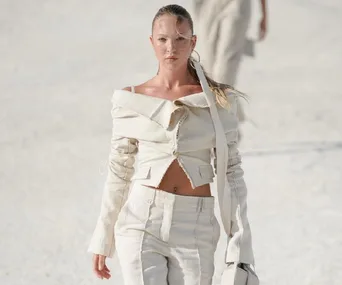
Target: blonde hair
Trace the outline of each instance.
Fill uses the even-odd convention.
[[[208,75],[205,71],[202,65],[201,66],[209,86],[215,95],[217,103],[224,108],[228,109],[230,105],[228,100],[227,93],[230,92],[242,97],[246,99],[247,96],[243,93],[237,90],[233,87],[227,84],[217,82],[210,77]],[[190,15],[186,9],[179,5],[172,4],[163,7],[159,9],[154,18],[152,22],[152,30],[156,20],[160,17],[166,14],[172,15],[177,17],[177,21],[182,22],[183,20],[187,20],[190,26],[191,31],[193,35],[193,21]],[[191,55],[188,61],[187,68],[190,75],[194,78],[196,82],[200,83],[196,70],[193,63],[195,60]]]

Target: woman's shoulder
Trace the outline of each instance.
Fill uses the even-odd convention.
[[[130,93],[125,93],[127,94],[132,93],[145,94],[145,89],[149,89],[151,84],[150,85],[151,80],[149,80],[140,84],[127,86],[123,88],[119,89],[116,89],[114,92],[114,94],[120,94],[120,91],[125,91]]]
[[[145,95],[145,92],[136,86],[132,86],[119,89],[115,90],[111,100],[113,105],[113,109],[112,113],[115,113],[126,118],[130,118],[138,116],[146,117],[151,119],[151,116],[158,111],[165,102],[161,99],[153,96]],[[135,115],[133,117],[132,111]]]
[[[133,85],[127,86],[123,88],[115,89],[113,93],[113,101],[115,101],[121,98],[122,96],[127,97],[132,96],[132,94],[136,93],[140,93],[136,91],[138,90],[139,91],[141,87],[144,83],[143,84],[137,85]]]
[[[142,105],[149,102],[153,100],[153,96],[149,94],[151,94],[153,90],[153,86],[150,84],[148,84],[148,80],[147,82],[137,85],[133,85],[125,87],[121,89],[118,89],[114,90],[112,101],[113,103],[117,102],[119,103],[123,102],[134,101],[136,105],[137,104],[142,103]]]

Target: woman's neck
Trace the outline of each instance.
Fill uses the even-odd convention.
[[[177,88],[183,85],[187,85],[192,83],[194,81],[193,80],[187,69],[187,66],[180,68],[176,70],[171,70],[163,68],[160,68],[160,69],[156,78],[160,85],[165,86],[165,88],[171,90],[175,88]]]

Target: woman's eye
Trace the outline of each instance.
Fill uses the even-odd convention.
[[[181,41],[186,39],[183,37],[178,37],[177,40],[180,41]]]
[[[165,42],[167,40],[164,38],[159,38],[158,40],[162,42]]]

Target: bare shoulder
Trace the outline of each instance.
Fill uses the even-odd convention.
[[[150,96],[150,95],[154,96],[156,92],[156,86],[154,82],[153,78],[149,80],[146,80],[148,81],[142,83],[135,86],[134,87],[134,92],[137,93]]]
[[[148,90],[151,86],[151,80],[149,80],[145,82],[144,83],[133,86],[133,85],[126,87],[121,90],[123,90],[131,92],[146,93],[144,92],[147,88]]]

